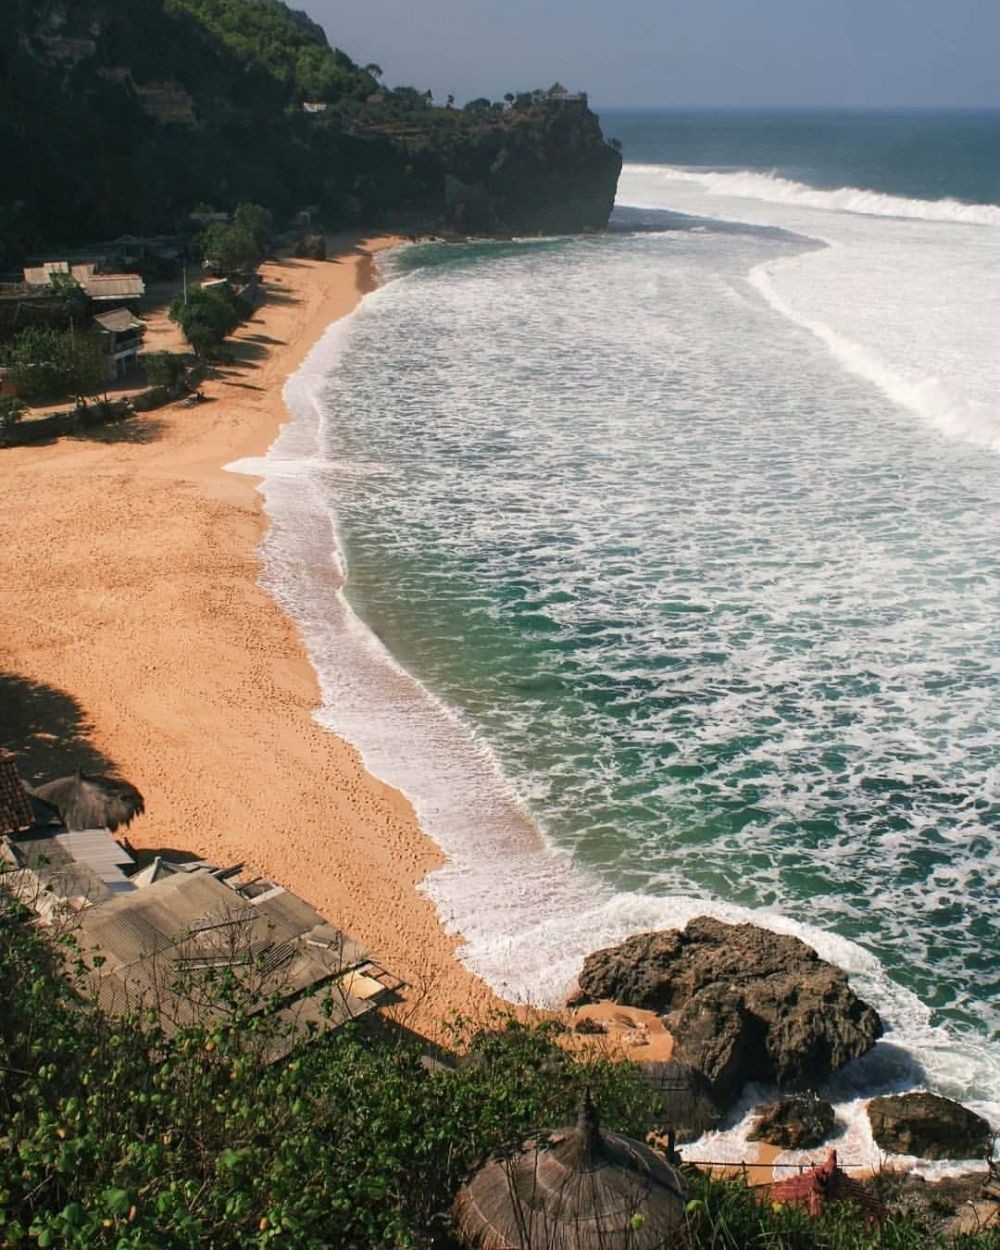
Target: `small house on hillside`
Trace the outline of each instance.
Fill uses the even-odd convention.
[[[113,380],[123,377],[136,367],[137,357],[141,347],[145,324],[126,308],[117,308],[97,314],[94,318],[94,330],[101,342],[108,360],[109,368],[109,377]]]
[[[564,104],[587,104],[587,93],[577,92],[571,92],[560,83],[556,81],[548,90],[541,93],[542,97],[546,102]]]
[[[23,268],[24,282],[29,288],[38,289],[51,287],[62,279],[78,284],[92,302],[106,305],[110,302],[118,304],[132,304],[137,308],[145,292],[145,285],[140,275],[132,273],[98,273],[96,264],[91,262],[70,265],[68,261],[49,261],[40,266]]]

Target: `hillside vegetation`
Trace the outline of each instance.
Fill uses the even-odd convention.
[[[117,237],[175,231],[199,202],[227,212],[242,200],[266,204],[280,220],[311,204],[318,206],[325,224],[412,224],[417,227],[490,231],[571,230],[604,226],[611,207],[621,160],[584,104],[564,105],[526,95],[506,105],[480,101],[468,109],[434,107],[426,94],[410,88],[381,89],[376,74],[329,45],[320,26],[276,0],[6,0],[0,8],[0,144],[7,172],[0,190],[0,268],[11,268],[26,251]],[[304,102],[327,107],[307,114]]]
[[[486,1152],[532,1129],[571,1121],[586,1087],[600,1108],[606,1127],[641,1136],[659,1112],[635,1065],[597,1060],[582,1064],[557,1045],[554,1026],[527,1027],[502,1018],[477,1031],[456,1021],[453,1040],[468,1056],[457,1067],[426,1063],[417,1038],[387,1027],[373,1033],[354,1023],[301,1047],[278,1065],[263,1060],[275,1028],[228,970],[207,971],[196,990],[227,1010],[229,1022],[166,1037],[148,1017],[109,1021],[72,988],[74,950],[70,936],[55,945],[0,894],[0,1245],[11,1248],[64,1247],[68,1250],[181,1250],[279,1247],[283,1250],[374,1250],[375,1246],[456,1250],[450,1207],[457,1187]],[[909,1250],[945,1245],[911,1219],[895,1218],[876,1228],[847,1206],[814,1222],[803,1211],[757,1204],[741,1182],[719,1184],[690,1170],[685,1245],[715,1250]],[[998,1250],[997,1234],[955,1242],[963,1250]]]

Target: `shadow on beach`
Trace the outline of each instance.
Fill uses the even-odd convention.
[[[83,428],[63,436],[77,441],[96,442],[108,444],[129,444],[140,445],[152,443],[162,437],[167,427],[165,420],[139,415],[105,425]]]
[[[87,771],[102,772],[113,771],[113,764],[91,744],[92,726],[82,706],[70,695],[54,687],[9,672],[0,672],[0,746],[14,753],[23,778],[33,784],[66,775],[80,767]]]

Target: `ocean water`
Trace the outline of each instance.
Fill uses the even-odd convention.
[[[888,1023],[887,1039],[835,1083],[845,1158],[872,1157],[859,1099],[873,1090],[926,1085],[970,1102],[1000,1122],[998,560],[1000,529],[1000,116],[610,114],[604,131],[622,138],[626,158],[612,230],[606,236],[405,247],[387,259],[383,287],[329,333],[287,388],[293,419],[266,460],[266,586],[297,617],[324,688],[321,721],[358,744],[372,770],[403,788],[450,859],[423,886],[462,937],[461,958],[509,998],[553,1004],[571,988],[585,953],[642,929],[680,924],[702,912],[798,934],[847,971]],[[740,1154],[739,1123],[711,1146]]]

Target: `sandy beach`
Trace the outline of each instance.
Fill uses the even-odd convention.
[[[75,439],[1,451],[2,537],[0,620],[0,743],[14,751],[27,779],[38,781],[84,766],[114,768],[140,787],[148,810],[128,833],[136,848],[175,848],[225,863],[240,861],[300,894],[412,986],[410,1023],[429,1033],[448,1012],[480,1014],[498,1002],[459,962],[431,904],[414,887],[441,858],[401,794],[366,773],[355,750],[314,723],[319,687],[294,626],[258,585],[258,549],[266,522],[253,479],[223,470],[234,459],[263,455],[286,419],[281,387],[330,323],[351,311],[375,282],[373,254],[395,240],[380,238],[347,244],[328,262],[281,260],[261,267],[266,301],[236,335],[236,363],[203,387],[210,402],[190,409],[175,405]]]

